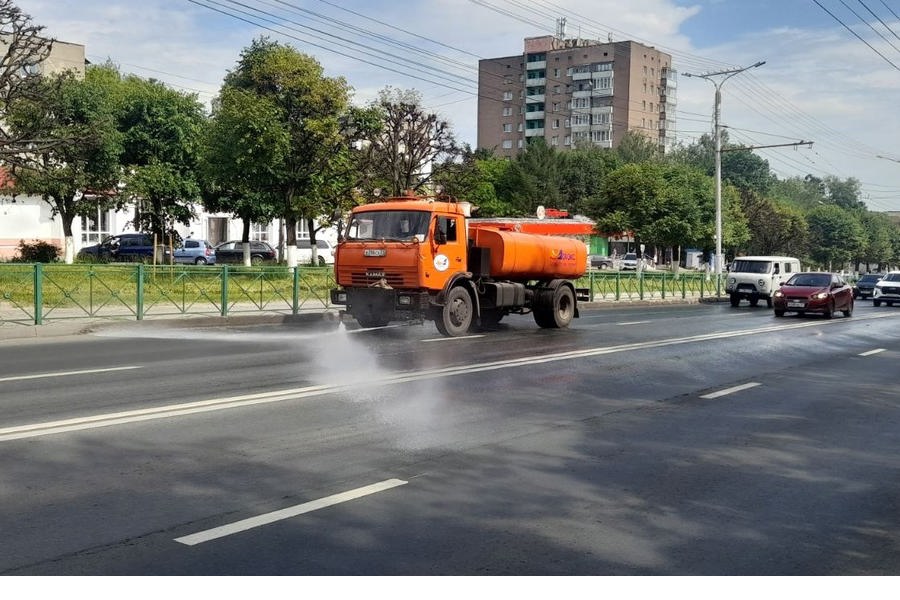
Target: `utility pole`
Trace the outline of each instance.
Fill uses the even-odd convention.
[[[696,77],[708,80],[715,86],[714,126],[715,148],[715,192],[716,214],[716,244],[715,267],[717,286],[717,296],[721,296],[721,279],[723,259],[722,252],[722,217],[721,194],[721,133],[720,122],[721,86],[731,77],[749,69],[758,67],[766,63],[761,61],[747,67],[700,74],[682,73],[686,77]],[[721,80],[713,79],[718,76],[722,76]]]

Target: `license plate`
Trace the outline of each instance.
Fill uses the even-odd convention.
[[[805,303],[803,302],[796,301],[792,301],[787,303],[788,307],[795,308],[801,308],[805,307]]]

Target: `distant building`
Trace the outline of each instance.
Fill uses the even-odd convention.
[[[527,140],[541,136],[549,146],[562,150],[584,143],[606,148],[615,148],[628,130],[638,132],[655,141],[664,152],[675,145],[676,73],[672,67],[670,55],[634,41],[610,42],[581,39],[564,39],[564,27],[560,27],[560,35],[525,38],[523,54],[480,60],[477,129],[477,144],[479,148],[493,149],[498,156],[513,157],[524,148]]]

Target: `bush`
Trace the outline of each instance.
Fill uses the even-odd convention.
[[[20,262],[34,263],[37,262],[43,263],[56,262],[60,254],[60,248],[54,244],[35,239],[32,243],[27,243],[23,240],[20,240],[15,261]]]

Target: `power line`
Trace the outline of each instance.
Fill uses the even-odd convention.
[[[864,39],[852,29],[826,8],[817,0],[812,1],[821,8],[846,29],[893,67],[898,70],[900,69],[897,65],[892,62]]]

